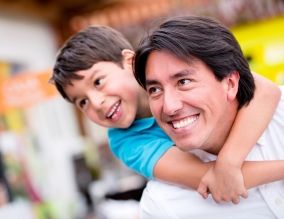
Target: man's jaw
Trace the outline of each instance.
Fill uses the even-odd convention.
[[[170,137],[182,151],[188,151],[194,149],[195,143],[195,138],[199,133],[199,125],[200,113],[196,113],[196,114],[187,115],[187,116],[183,115],[183,116],[167,122],[166,124],[164,123],[166,126],[165,130],[166,132]]]

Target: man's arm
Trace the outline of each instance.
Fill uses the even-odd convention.
[[[208,194],[207,192],[209,189],[214,198],[217,202],[224,201],[231,201],[234,203],[239,203],[239,196],[247,197],[247,192],[244,186],[243,176],[240,169],[246,157],[270,121],[276,108],[280,98],[280,89],[274,83],[263,77],[256,74],[254,74],[256,85],[256,90],[255,95],[249,105],[242,107],[239,111],[229,136],[218,156],[216,163],[206,174],[203,178],[199,187],[198,191],[206,198]]]

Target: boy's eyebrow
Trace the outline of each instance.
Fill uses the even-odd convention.
[[[192,69],[193,70],[185,69],[183,70],[182,70],[170,76],[170,79],[175,79],[183,77],[190,75],[192,75],[196,72]],[[157,80],[153,80],[149,79],[151,80],[146,80],[146,86],[149,86],[154,85],[159,83],[159,81]]]
[[[71,103],[74,104],[76,103],[77,98],[75,97],[71,99],[69,98]]]
[[[94,77],[94,75],[98,73],[99,72],[101,71],[97,69],[94,69],[90,75],[87,76],[89,77],[84,76],[84,79],[90,81],[90,83],[93,83],[90,79]],[[74,96],[76,97],[70,98],[69,97],[70,102],[74,104],[75,104],[78,98],[79,97]]]
[[[75,103],[77,99],[77,97],[72,97],[74,98],[67,96],[69,97],[67,97],[70,103],[75,104]]]

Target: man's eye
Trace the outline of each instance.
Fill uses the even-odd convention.
[[[148,90],[149,95],[150,94],[155,93],[159,90],[155,87],[150,87]]]
[[[178,83],[181,85],[186,85],[190,83],[191,81],[188,79],[181,79],[181,81],[180,79]]]
[[[158,95],[161,91],[161,89],[157,87],[149,87],[147,90],[148,94],[151,95]]]

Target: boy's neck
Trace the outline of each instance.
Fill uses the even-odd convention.
[[[138,119],[150,117],[152,116],[152,113],[151,113],[148,101],[148,98],[144,90],[143,91],[139,96],[138,108],[136,116],[136,119]]]

